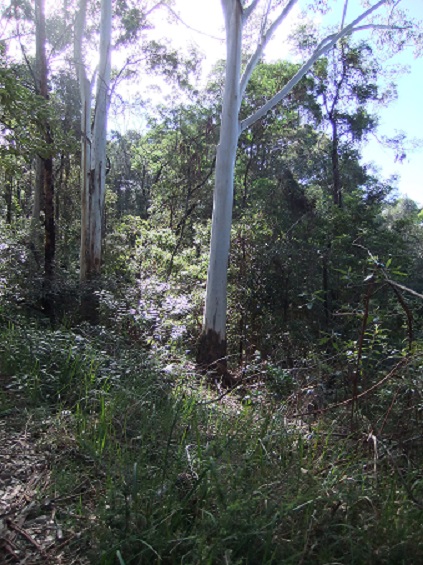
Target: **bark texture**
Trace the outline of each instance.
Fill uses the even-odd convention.
[[[203,333],[200,337],[199,346],[199,350],[201,354],[198,359],[199,364],[206,370],[216,372],[221,375],[227,373],[227,361],[226,357],[227,351],[227,347],[226,340],[222,340],[220,335],[210,329],[207,334]]]
[[[242,6],[238,0],[221,0],[225,19],[227,53],[226,68],[219,144],[217,148],[210,254],[206,291],[206,299],[202,333],[199,344],[197,360],[201,365],[208,365],[219,360],[220,365],[226,357],[227,268],[229,255],[233,200],[233,182],[236,152],[240,129],[238,117],[241,103],[240,82],[242,35]]]
[[[99,60],[94,116],[91,111],[94,78],[90,81],[87,76],[82,50],[86,21],[87,0],[81,0],[75,28],[74,57],[78,75],[81,105],[81,237],[80,260],[80,280],[82,284],[82,293],[81,314],[84,320],[97,324],[99,316],[99,302],[95,292],[98,288],[98,281],[101,273],[103,229],[105,198],[107,125],[111,69],[112,0],[102,0],[101,7]]]

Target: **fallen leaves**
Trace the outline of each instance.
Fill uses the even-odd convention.
[[[79,531],[75,531],[74,520],[65,520],[62,516],[69,515],[69,495],[52,499],[46,496],[51,486],[51,452],[43,447],[49,444],[49,435],[52,431],[46,426],[35,434],[31,432],[32,422],[27,422],[22,430],[16,422],[7,419],[0,422],[0,564],[39,565],[84,565],[89,562],[85,557],[81,557],[78,550],[73,543],[72,551],[68,551],[70,543],[78,540],[86,529],[81,522]]]

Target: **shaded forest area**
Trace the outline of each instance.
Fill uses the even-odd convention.
[[[378,109],[396,99],[395,73],[383,56],[404,47],[404,36],[419,49],[421,37],[401,13],[400,40],[344,34],[320,57],[324,33],[309,23],[298,28],[291,39],[301,62],[320,56],[279,103],[239,133],[234,168],[224,347],[224,358],[198,356],[204,337],[204,296],[214,263],[210,260],[211,220],[217,206],[213,194],[227,68],[217,61],[204,86],[197,79],[202,57],[194,50],[186,57],[152,34],[157,10],[172,18],[178,3],[117,1],[57,3],[55,7],[18,0],[3,9],[0,54],[0,563],[103,564],[415,564],[423,562],[423,333],[423,213],[417,203],[397,193],[395,178],[383,179],[376,165],[363,162],[362,149],[370,136],[377,135]],[[303,64],[290,61],[267,62],[259,57],[239,105],[239,121],[244,124],[301,72]],[[254,28],[265,38],[268,20],[249,20],[241,63],[245,72],[254,56]],[[172,86],[172,96],[146,96],[136,85],[158,77]],[[142,126],[121,131],[116,116],[135,104]],[[405,138],[383,140],[392,149],[392,159],[405,160]],[[265,2],[269,21],[292,2]],[[238,3],[246,19],[260,2]],[[238,0],[222,0],[224,10]]]

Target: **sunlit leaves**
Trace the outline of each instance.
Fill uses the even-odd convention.
[[[10,69],[0,68],[0,120],[1,136],[0,155],[8,153],[19,154],[31,159],[35,154],[45,155],[48,150],[44,137],[44,125],[50,110],[45,100],[27,89]]]

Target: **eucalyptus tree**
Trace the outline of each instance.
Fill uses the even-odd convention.
[[[0,169],[4,171],[9,179],[8,184],[12,186],[14,177],[18,178],[25,168],[30,168],[30,164],[36,154],[46,154],[48,149],[43,129],[39,125],[44,124],[48,117],[49,113],[47,101],[30,89],[21,72],[23,67],[12,63],[0,46]],[[8,192],[8,199],[12,195]]]
[[[33,221],[30,237],[34,254],[38,257],[38,240],[41,248],[41,233],[38,232],[41,204],[43,199],[44,219],[44,281],[43,306],[48,316],[53,316],[53,307],[51,286],[54,276],[54,270],[56,243],[56,236],[54,210],[54,159],[55,149],[51,124],[52,114],[49,85],[49,66],[47,48],[46,15],[45,0],[35,0],[34,10],[30,4],[16,3],[13,12],[1,14],[5,21],[14,24],[16,36],[6,48],[9,52],[10,62],[22,55],[21,61],[11,63],[2,86],[5,87],[0,98],[1,112],[0,122],[4,123],[1,136],[10,144],[9,156],[14,153],[16,158],[15,167],[22,167],[19,157],[25,158],[29,165],[35,156],[37,163],[37,176],[35,184],[34,202],[32,214]],[[15,83],[12,96],[8,98],[8,85],[15,74]],[[12,194],[9,189],[8,200],[8,220],[11,215]],[[22,24],[28,27],[28,37],[22,40]],[[33,46],[35,33],[35,65],[29,50]],[[12,181],[9,177],[8,186],[12,189]],[[15,48],[20,45],[20,51]],[[11,170],[9,157],[9,170]]]
[[[89,78],[87,62],[84,58],[84,49],[86,44],[88,23],[87,12],[88,0],[80,0],[76,20],[74,40],[74,59],[79,82],[81,105],[81,224],[80,282],[88,282],[98,277],[101,271],[106,171],[108,167],[106,156],[106,143],[107,125],[111,96],[121,81],[138,75],[140,68],[172,75],[181,83],[185,80],[189,69],[195,69],[195,60],[191,65],[185,64],[181,65],[177,53],[158,41],[145,41],[144,32],[152,27],[148,17],[157,9],[166,5],[167,1],[145,0],[141,3],[134,0],[120,0],[112,4],[111,0],[101,0],[101,10],[99,48],[99,64],[97,70]],[[115,72],[112,81],[111,64],[111,51],[120,50],[124,55],[119,58],[124,60],[120,70]],[[93,91],[96,84],[95,97]]]
[[[89,281],[100,273],[102,244],[102,224],[104,211],[105,193],[105,184],[107,164],[106,160],[107,122],[109,104],[111,69],[112,11],[112,0],[101,0],[99,57],[98,75],[89,80],[83,54],[83,40],[86,27],[87,11],[87,0],[80,0],[75,29],[74,51],[76,68],[79,81],[81,104],[81,234],[80,277],[83,282]],[[97,84],[94,115],[91,117],[91,111],[93,92],[93,83],[95,79]]]
[[[252,0],[248,3],[240,0],[221,0],[225,23],[226,41],[226,60],[225,83],[223,94],[220,135],[217,151],[211,242],[202,333],[200,337],[197,360],[200,364],[208,366],[215,365],[221,372],[226,372],[226,351],[227,271],[230,243],[235,162],[238,141],[241,133],[249,128],[286,97],[294,87],[310,70],[318,59],[326,54],[342,39],[358,31],[375,27],[392,28],[389,19],[387,25],[372,22],[369,18],[384,6],[393,8],[391,0],[379,0],[346,25],[346,20],[348,0],[345,1],[342,20],[339,30],[329,35],[322,40],[308,59],[288,82],[254,113],[244,119],[240,119],[241,103],[253,71],[262,57],[266,47],[277,29],[287,18],[298,0],[274,1],[266,1],[257,46],[243,70],[242,65],[243,32],[262,3],[258,0]]]
[[[31,218],[29,239],[33,257],[38,267],[42,269],[41,252],[44,244],[44,263],[45,287],[49,286],[54,277],[58,238],[58,206],[62,197],[62,164],[65,160],[70,161],[72,153],[76,153],[75,141],[74,102],[69,100],[59,83],[65,75],[72,84],[71,73],[65,67],[69,50],[69,24],[65,19],[70,16],[65,9],[72,6],[60,0],[53,8],[44,0],[35,0],[32,4],[28,2],[15,2],[9,9],[2,13],[3,33],[8,32],[11,41],[2,43],[8,73],[7,84],[15,77],[12,97],[4,96],[4,112],[0,122],[4,121],[3,136],[9,143],[9,153],[14,152],[16,158],[15,173],[22,170],[21,160],[25,160],[30,173],[25,191],[26,200],[22,213]],[[52,313],[54,305],[46,303],[48,292],[45,292],[44,307]],[[32,170],[35,162],[35,176]],[[7,95],[7,88],[2,94]],[[31,204],[32,212],[28,209]]]

